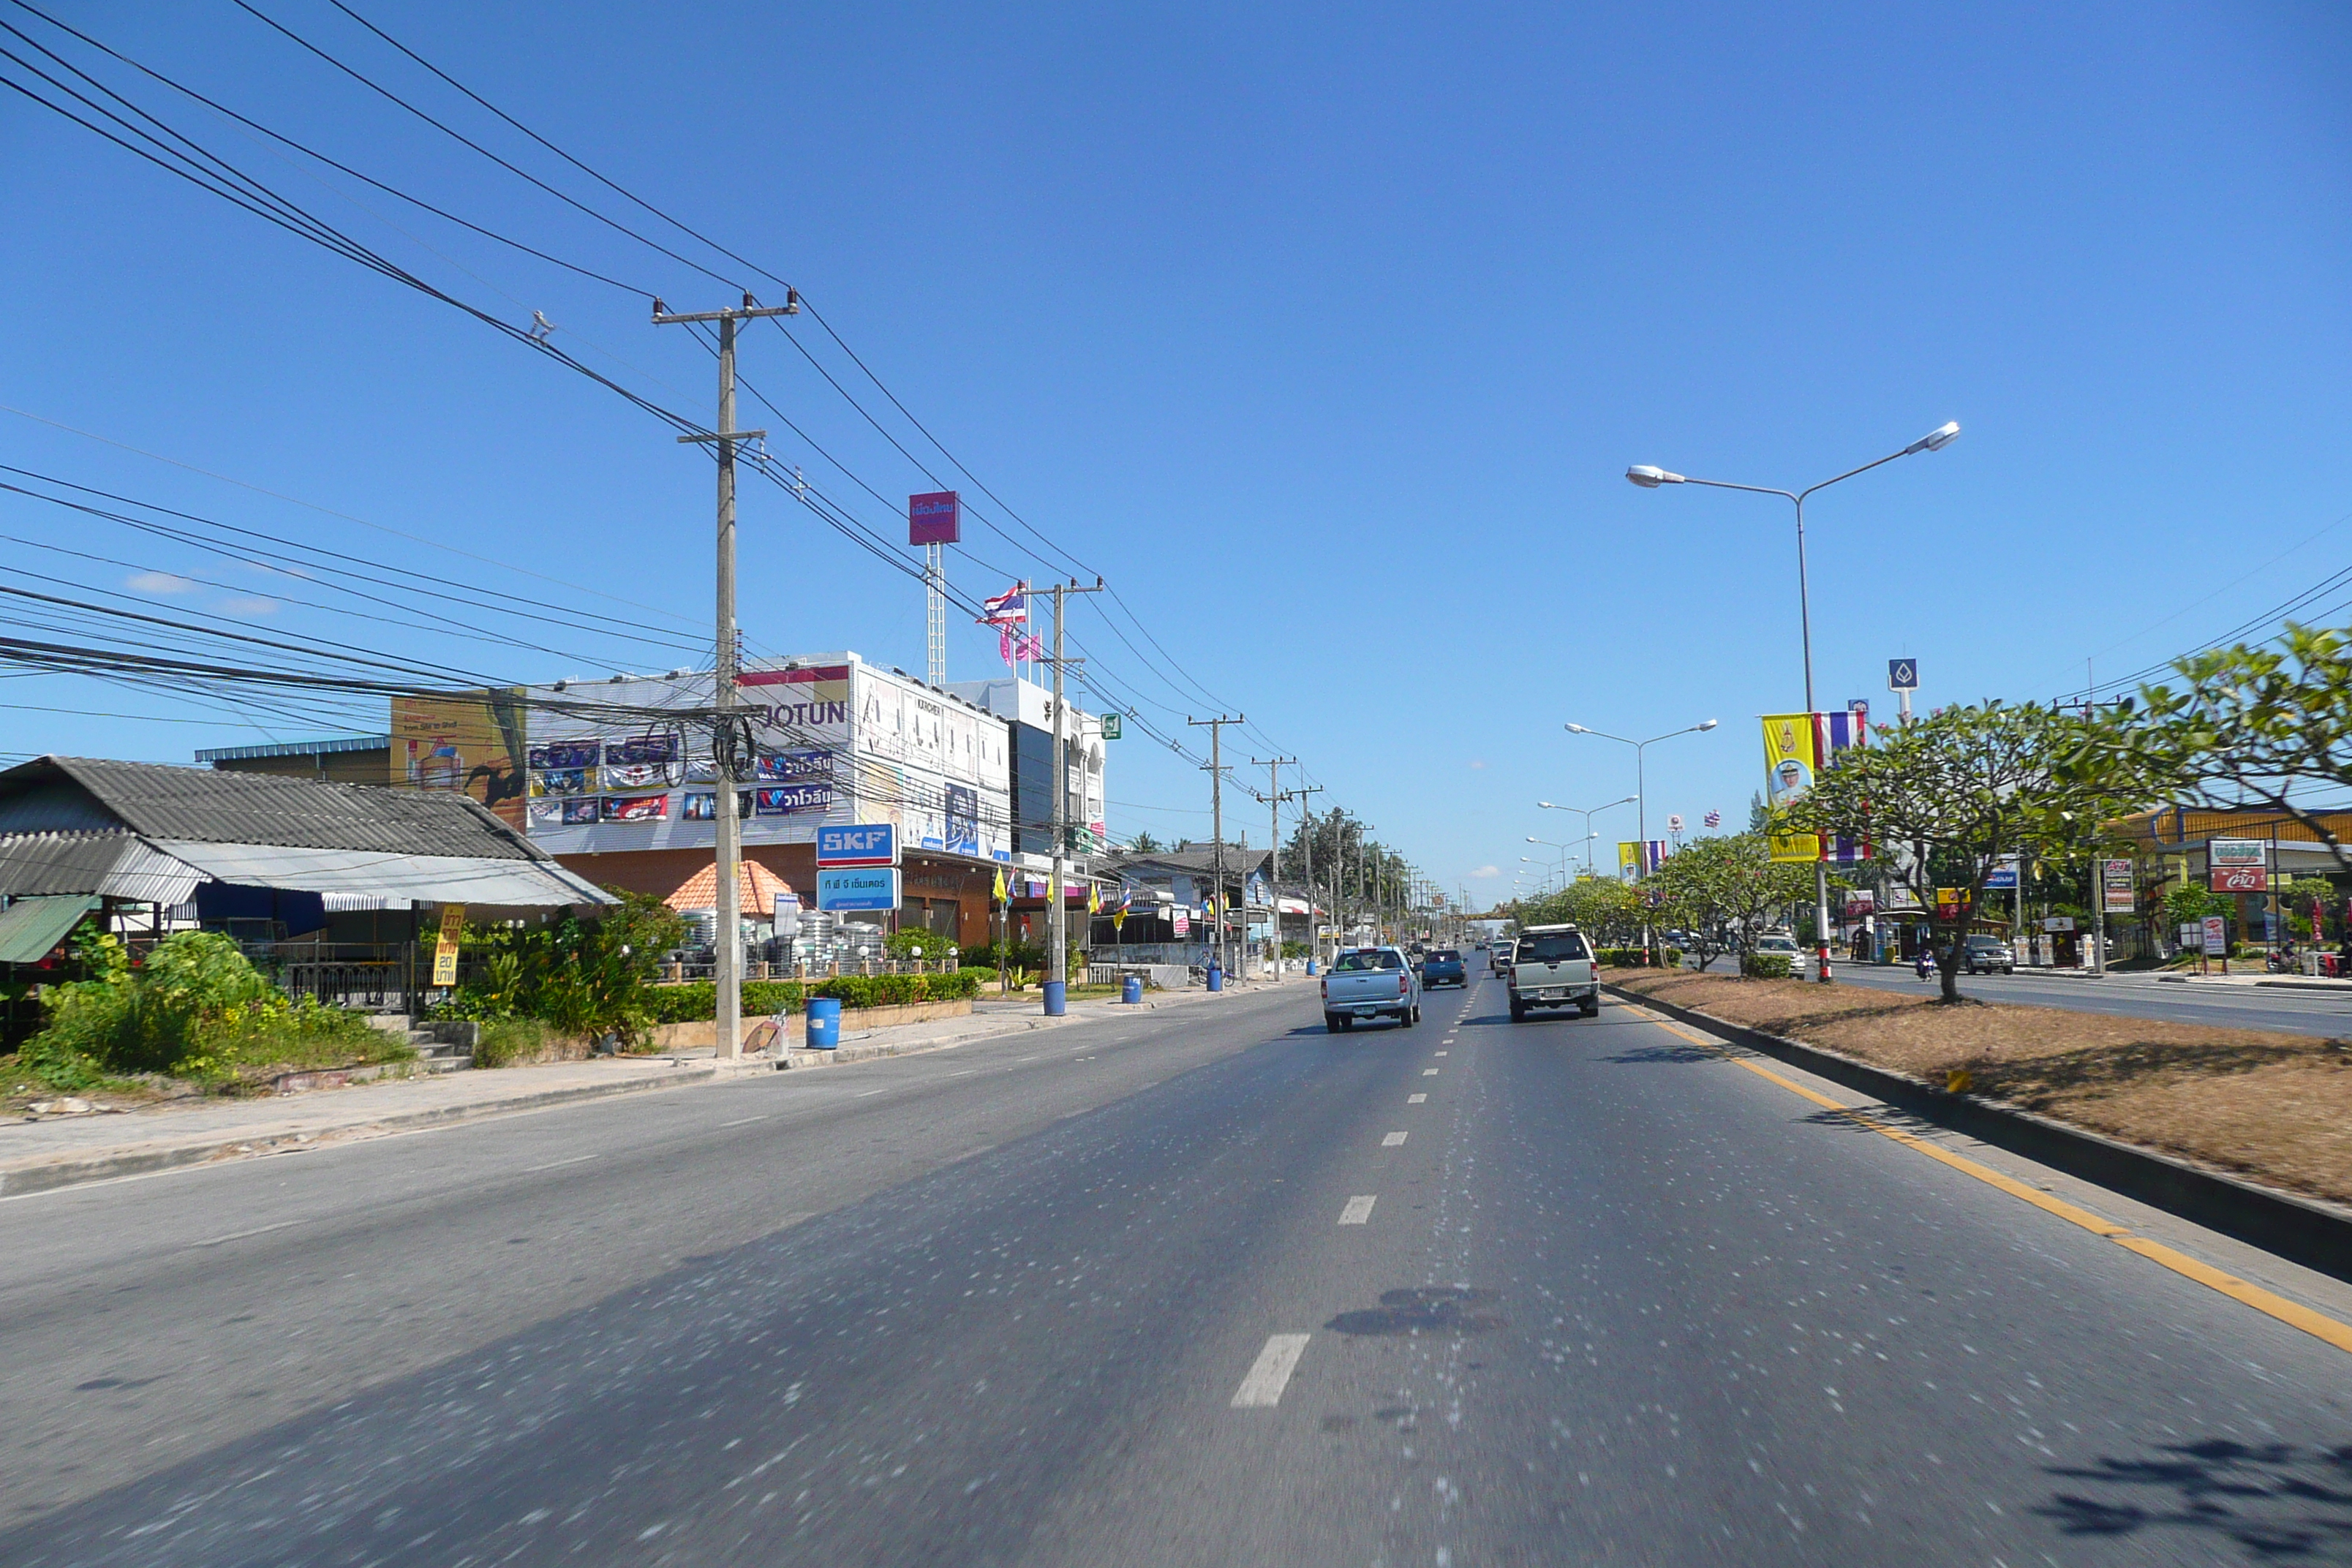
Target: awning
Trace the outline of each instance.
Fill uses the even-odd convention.
[[[406,908],[413,900],[504,907],[542,907],[613,903],[612,897],[552,860],[394,855],[368,851],[154,839],[153,847],[207,878],[227,883],[337,895],[338,908]]]
[[[99,906],[100,900],[87,895],[61,895],[20,899],[0,912],[0,963],[34,963],[47,956],[88,911]]]

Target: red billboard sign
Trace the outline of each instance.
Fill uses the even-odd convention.
[[[2266,893],[2269,889],[2269,873],[2265,867],[2215,866],[2210,869],[2210,889],[2217,893]]]
[[[960,542],[960,492],[943,491],[909,496],[909,544],[918,545],[955,543]]]

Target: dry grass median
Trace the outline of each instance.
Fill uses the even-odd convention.
[[[1997,1003],[1937,1005],[1928,992],[1914,996],[1852,986],[1614,969],[1604,978],[1630,992],[1699,1010],[1727,1021],[1833,1050],[1942,1086],[1953,1070],[1969,1073],[1973,1091],[2097,1131],[2331,1200],[2352,1203],[2352,1047],[2344,1041]]]

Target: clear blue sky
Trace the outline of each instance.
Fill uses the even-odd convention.
[[[1961,420],[1959,444],[1852,481],[1811,508],[1816,657],[1824,703],[1883,692],[1885,658],[1917,655],[1927,701],[2053,696],[2191,647],[2331,573],[2352,554],[2347,183],[2352,24],[2338,6],[2299,5],[1757,8],[1122,6],[1102,15],[982,6],[464,6],[369,0],[360,10],[572,153],[800,287],[930,429],[1026,518],[1112,580],[1201,687],[1256,722],[1240,760],[1278,744],[1437,879],[1506,889],[1526,835],[1568,837],[1538,796],[1585,805],[1632,791],[1630,754],[1562,732],[1565,720],[1641,735],[1715,716],[1724,728],[1653,749],[1652,813],[1743,815],[1761,772],[1753,716],[1801,705],[1792,540],[1783,502],[1625,485],[1628,462],[1793,489]],[[709,603],[709,470],[650,418],[455,312],[270,228],[9,94],[0,103],[0,403],[667,614],[685,637]],[[725,303],[728,289],[577,216],[302,54],[225,0],[167,7],[59,0],[59,16],[154,67],[374,176],[688,308]],[[572,351],[650,397],[709,418],[709,358],[631,297],[515,255],[279,155],[149,85],[141,100],[400,262],[511,321],[542,309]],[[0,564],[121,589],[134,572],[34,549],[58,544],[226,586],[162,584],[158,603],[531,679],[679,663],[581,627],[531,629],[546,653],[310,612],[250,569],[0,495]],[[921,667],[920,592],[758,484],[744,490],[744,622],[756,645]],[[0,461],[569,605],[630,611],[0,414]],[[194,747],[318,732],[300,712],[250,729],[153,695],[49,678],[0,680],[0,749],[185,760]],[[404,63],[320,0],[256,3],[541,176],[652,231],[657,226]],[[771,331],[746,339],[745,375],[892,503],[930,485]],[[1114,831],[1205,832],[1203,776],[1139,735],[1113,752]],[[1091,620],[1076,621],[1103,669],[1176,732],[1211,697],[1172,689]],[[894,519],[779,428],[774,449],[887,531]],[[988,673],[994,638],[957,630],[950,675]],[[1038,572],[1003,540],[976,532],[974,555]],[[989,593],[1002,574],[959,560],[959,581]]]

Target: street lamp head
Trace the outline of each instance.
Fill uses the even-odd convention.
[[[1539,808],[1549,809],[1555,808],[1553,803],[1546,801],[1539,801],[1538,804]]]
[[[1681,484],[1686,482],[1684,476],[1647,465],[1630,466],[1624,476],[1630,482],[1640,488],[1654,489],[1665,484]]]
[[[1958,438],[1961,427],[1956,420],[1945,424],[1906,448],[1903,455],[1909,455],[1922,451],[1939,451]]]
[[[1568,732],[1580,734],[1591,732],[1584,726],[1575,723],[1568,723],[1563,726]]]
[[[1718,726],[1718,721],[1712,718],[1702,722],[1696,727],[1697,731],[1711,731]]]

